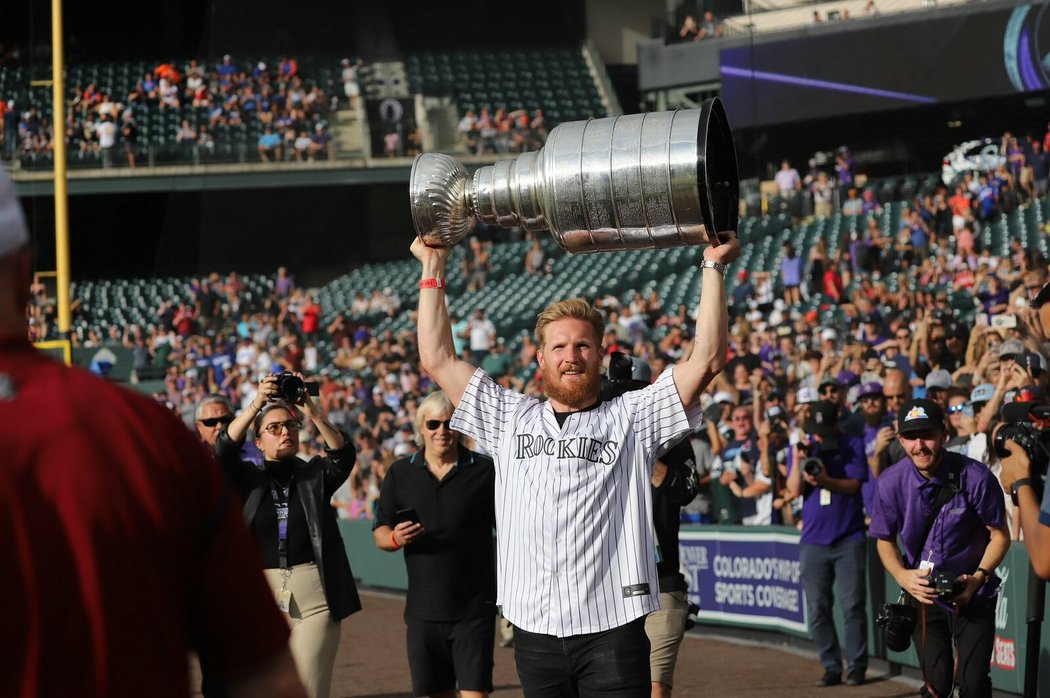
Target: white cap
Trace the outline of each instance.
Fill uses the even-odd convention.
[[[732,404],[735,402],[733,398],[732,394],[726,391],[717,391],[713,397],[713,401],[717,403],[727,403]]]
[[[827,328],[822,331],[820,336],[822,341],[833,341],[837,340],[837,332],[833,329]]]
[[[28,230],[21,206],[15,193],[14,186],[7,173],[0,169],[0,258],[4,257],[25,245],[29,240]]]
[[[947,370],[941,369],[936,369],[928,373],[925,379],[925,386],[927,389],[934,388],[946,390],[952,388],[952,376]]]

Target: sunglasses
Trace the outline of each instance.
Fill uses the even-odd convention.
[[[947,409],[948,414],[956,414],[962,412],[966,408],[966,404],[962,403],[954,406],[949,406]]]
[[[431,431],[436,431],[443,425],[446,429],[451,430],[451,420],[441,420],[431,419],[424,422],[424,426]]]
[[[221,417],[208,418],[197,420],[203,425],[210,428],[221,424],[224,425],[228,424],[233,421],[233,416],[225,416]]]
[[[905,396],[904,394],[884,394],[885,398],[888,400],[903,400]]]

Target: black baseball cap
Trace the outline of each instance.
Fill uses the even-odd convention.
[[[839,408],[835,403],[824,400],[811,404],[809,414],[804,424],[804,428],[807,433],[825,437],[829,437],[835,434],[837,425]]]
[[[904,405],[898,413],[898,434],[905,435],[933,431],[942,431],[946,430],[944,411],[938,403],[925,399],[913,399]]]

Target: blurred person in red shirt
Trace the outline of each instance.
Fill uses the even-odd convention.
[[[194,649],[210,662],[233,696],[304,696],[287,643],[289,634],[261,574],[261,559],[246,530],[230,486],[197,438],[161,405],[47,358],[26,341],[25,305],[29,298],[31,259],[26,225],[10,180],[0,172],[0,418],[7,426],[8,450],[0,470],[0,523],[13,558],[0,571],[6,611],[0,632],[2,692],[10,696],[184,696],[190,692],[187,652]]]

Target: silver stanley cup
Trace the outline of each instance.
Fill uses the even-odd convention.
[[[568,252],[579,253],[612,250],[660,248],[702,244],[718,244],[718,233],[736,230],[738,218],[738,175],[734,144],[722,103],[710,98],[699,109],[649,113],[564,123],[552,130],[543,149],[477,169],[472,179],[458,160],[443,154],[419,154],[412,168],[410,190],[413,221],[419,237],[430,246],[455,245],[470,233],[478,220],[504,227],[522,226],[532,230],[549,229],[559,245]]]

